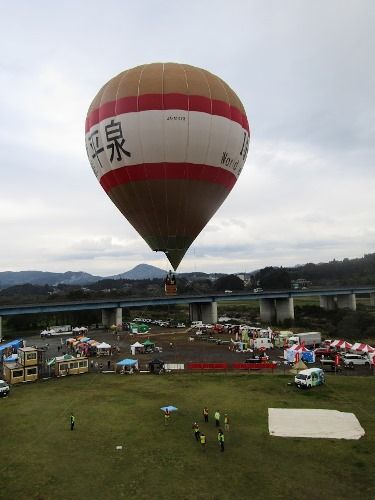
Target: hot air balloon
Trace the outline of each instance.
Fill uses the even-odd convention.
[[[101,88],[89,107],[85,125],[86,148],[91,166],[102,187],[121,212],[153,250],[164,252],[175,271],[187,250],[226,198],[236,182],[244,165],[248,151],[250,136],[248,121],[243,105],[232,89],[220,78],[205,70],[185,64],[169,63],[152,63],[126,70],[112,79]]]

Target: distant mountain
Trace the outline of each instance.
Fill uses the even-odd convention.
[[[123,279],[132,280],[153,279],[164,279],[166,275],[166,271],[154,266],[146,264],[139,264],[132,269],[126,272],[116,275],[107,277],[110,279]]]
[[[21,271],[17,272],[7,271],[5,272],[0,272],[0,288],[6,288],[12,286],[25,284],[40,285],[51,285],[51,286],[60,284],[73,285],[82,285],[92,283],[103,278],[99,276],[94,276],[88,273],[82,272],[73,272],[57,273],[38,271]]]
[[[159,268],[145,264],[141,264],[128,271],[117,275],[106,277],[92,275],[84,272],[73,272],[69,271],[64,273],[57,273],[38,271],[27,271],[11,272],[13,271],[0,272],[0,289],[3,289],[14,286],[28,284],[39,286],[47,285],[54,286],[62,284],[69,285],[80,285],[78,286],[88,285],[104,279],[121,279],[136,280],[160,278],[164,279],[166,275],[165,271]]]
[[[75,285],[80,286],[89,285],[105,279],[145,280],[160,279],[164,279],[166,275],[166,271],[160,268],[146,264],[139,264],[130,270],[119,274],[105,277],[93,275],[83,272],[74,272],[56,273],[40,271],[22,271],[16,272],[10,271],[0,272],[0,290],[10,287],[15,286],[28,284],[38,286],[43,286],[45,285],[54,286],[62,284],[67,285]],[[202,272],[194,272],[190,273],[176,273],[176,276],[187,279],[189,281],[204,279],[209,279],[212,281],[224,275],[221,273],[209,274]]]

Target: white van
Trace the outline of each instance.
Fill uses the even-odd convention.
[[[203,322],[201,321],[192,321],[191,324],[191,328],[199,328],[203,327]]]
[[[319,368],[312,368],[300,371],[295,377],[294,381],[298,388],[309,388],[320,385],[324,384],[325,380],[325,376],[323,370]]]

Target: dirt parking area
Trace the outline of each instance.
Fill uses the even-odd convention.
[[[230,342],[231,335],[223,333],[213,333],[211,339],[196,336],[194,330],[186,329],[175,329],[161,328],[153,326],[147,334],[131,334],[127,332],[113,333],[112,331],[99,329],[88,331],[87,336],[100,342],[107,342],[116,349],[112,356],[100,358],[104,366],[110,361],[111,369],[115,367],[116,362],[125,358],[133,358],[129,346],[137,341],[141,343],[148,339],[155,341],[156,351],[149,353],[139,354],[135,356],[139,363],[140,369],[147,369],[150,361],[157,358],[167,363],[187,363],[191,362],[200,363],[243,363],[248,358],[261,353],[241,352],[234,352],[230,350],[228,344],[219,344],[214,340]],[[67,352],[66,345],[61,345],[72,335],[67,335],[43,338],[38,335],[24,337],[27,345],[34,345],[47,348],[47,357],[51,358]],[[267,351],[271,361],[279,362],[277,372],[287,374],[290,367],[283,365],[283,349],[275,348]],[[353,370],[345,369],[336,374],[339,376],[354,375],[372,375],[373,371],[366,367],[357,367]],[[320,366],[318,362],[309,366]],[[327,373],[331,373],[331,369],[327,368]],[[93,357],[94,363],[99,358]]]

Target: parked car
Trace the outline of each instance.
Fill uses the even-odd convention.
[[[7,382],[3,380],[0,380],[0,397],[4,397],[8,395],[10,391],[10,388]]]
[[[249,358],[245,360],[245,363],[253,364],[254,363],[261,363],[265,361],[261,358]]]
[[[186,328],[186,327],[185,323],[180,322],[182,323],[177,323],[177,328]]]
[[[263,288],[257,288],[253,289],[254,294],[255,293],[258,293],[263,292]]]
[[[320,364],[323,370],[327,369],[331,369],[333,371],[341,371],[342,369],[342,365],[340,364],[336,365],[336,364],[335,360],[327,358],[328,359],[322,359],[320,360]]]
[[[355,354],[346,354],[342,357],[343,363],[345,367],[354,368],[354,366],[370,366],[370,359],[367,355]]]

